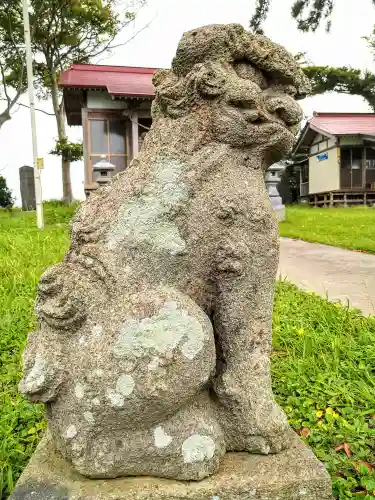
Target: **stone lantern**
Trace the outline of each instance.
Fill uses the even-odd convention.
[[[281,163],[274,163],[266,172],[265,177],[265,181],[268,193],[274,210],[276,214],[279,221],[283,221],[285,218],[285,205],[283,205],[282,199],[279,194],[277,186],[281,180],[281,176],[285,169],[285,165]]]
[[[106,156],[102,156],[100,161],[93,165],[93,181],[98,183],[101,186],[106,184],[110,182],[113,176],[116,166],[111,163],[107,160]]]

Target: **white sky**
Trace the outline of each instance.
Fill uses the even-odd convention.
[[[115,53],[101,58],[98,62],[102,64],[159,67],[169,67],[178,42],[183,32],[206,24],[238,22],[247,27],[253,10],[255,0],[149,0],[149,5],[141,11],[134,27],[122,36],[130,38],[135,31],[143,26],[156,16],[151,25],[126,46],[117,49]],[[321,29],[314,34],[299,33],[290,15],[291,0],[273,0],[273,7],[265,28],[265,33],[276,42],[280,43],[293,53],[307,52],[307,56],[315,65],[348,66],[375,71],[375,65],[373,58],[362,37],[370,34],[375,23],[375,10],[371,0],[338,0],[330,35]],[[0,131],[0,173],[5,177],[16,198],[20,202],[18,169],[23,165],[32,165],[32,153],[29,110],[21,107],[14,115],[11,121],[5,124]],[[38,139],[39,155],[45,157],[45,169],[42,173],[43,199],[58,199],[62,197],[60,158],[47,154],[53,146],[56,133],[55,118],[37,112]],[[308,98],[301,102],[306,116],[311,116],[313,111],[360,112],[371,111],[363,99],[356,96],[330,94]],[[77,162],[72,164],[71,169],[74,197],[83,200],[83,163]],[[81,127],[71,127],[68,136],[73,140],[81,139],[82,133]],[[50,101],[38,102],[38,107],[52,113],[52,105]],[[27,104],[27,96],[20,101]]]

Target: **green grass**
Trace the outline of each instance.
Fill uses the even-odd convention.
[[[274,326],[273,378],[274,390],[279,402],[286,412],[293,428],[308,436],[305,440],[313,449],[318,458],[324,462],[332,476],[335,496],[341,499],[351,498],[353,493],[363,493],[360,498],[369,498],[374,497],[370,492],[375,490],[375,480],[369,472],[369,463],[374,462],[375,444],[375,319],[366,318],[351,310],[311,294],[300,292],[291,284],[282,282],[277,285],[273,322]],[[344,451],[335,452],[335,448],[347,442],[353,456],[347,457]]]
[[[20,355],[24,347],[27,333],[34,328],[33,306],[36,288],[40,276],[45,268],[62,258],[68,245],[68,223],[73,209],[50,204],[45,207],[46,229],[40,233],[36,228],[35,213],[24,213],[16,209],[11,213],[0,210],[0,497],[5,496],[11,489],[36,445],[44,428],[42,407],[28,404],[17,394],[17,386],[21,373]]]
[[[375,450],[375,320],[362,317],[352,311],[313,295],[297,291],[293,285],[282,282],[277,285],[274,316],[274,351],[272,357],[274,388],[278,400],[287,413],[291,424],[326,465],[332,476],[335,496],[341,499],[357,498],[357,493],[365,500],[374,498],[375,483],[370,470]],[[17,392],[17,384],[21,376],[20,353],[24,347],[27,333],[34,328],[33,305],[37,282],[44,269],[62,258],[68,244],[68,222],[72,211],[58,205],[46,207],[46,228],[42,233],[35,230],[35,215],[15,211],[13,215],[0,211],[0,488],[0,498],[6,498],[38,442],[45,428],[42,406],[28,404]],[[347,443],[353,455],[349,458],[343,450],[335,452],[335,447]]]
[[[367,207],[331,208],[314,208],[306,206],[291,205],[287,207],[287,216],[285,221],[280,224],[280,232],[281,236],[326,244],[351,249],[372,253],[375,253],[375,240],[374,236],[375,216],[375,208]]]

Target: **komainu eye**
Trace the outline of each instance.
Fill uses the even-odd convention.
[[[259,69],[253,66],[250,62],[246,61],[239,61],[234,64],[234,68],[238,76],[241,78],[251,81],[259,86],[262,90],[268,88],[268,82],[266,77],[264,73]]]
[[[273,79],[273,80],[269,82],[269,91],[270,93],[281,94],[285,94],[289,95],[294,98],[296,96],[297,92],[297,91],[296,87],[290,84],[281,82],[277,79]]]

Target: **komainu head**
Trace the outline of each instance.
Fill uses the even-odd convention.
[[[210,140],[228,144],[236,148],[255,148],[264,153],[272,153],[273,161],[288,152],[291,148],[302,117],[302,110],[296,101],[306,96],[310,92],[309,82],[292,56],[281,46],[272,42],[266,37],[248,32],[239,24],[207,26],[185,33],[178,46],[171,70],[161,70],[154,75],[154,83],[157,90],[153,111],[154,120],[163,119],[178,119],[194,114]]]

